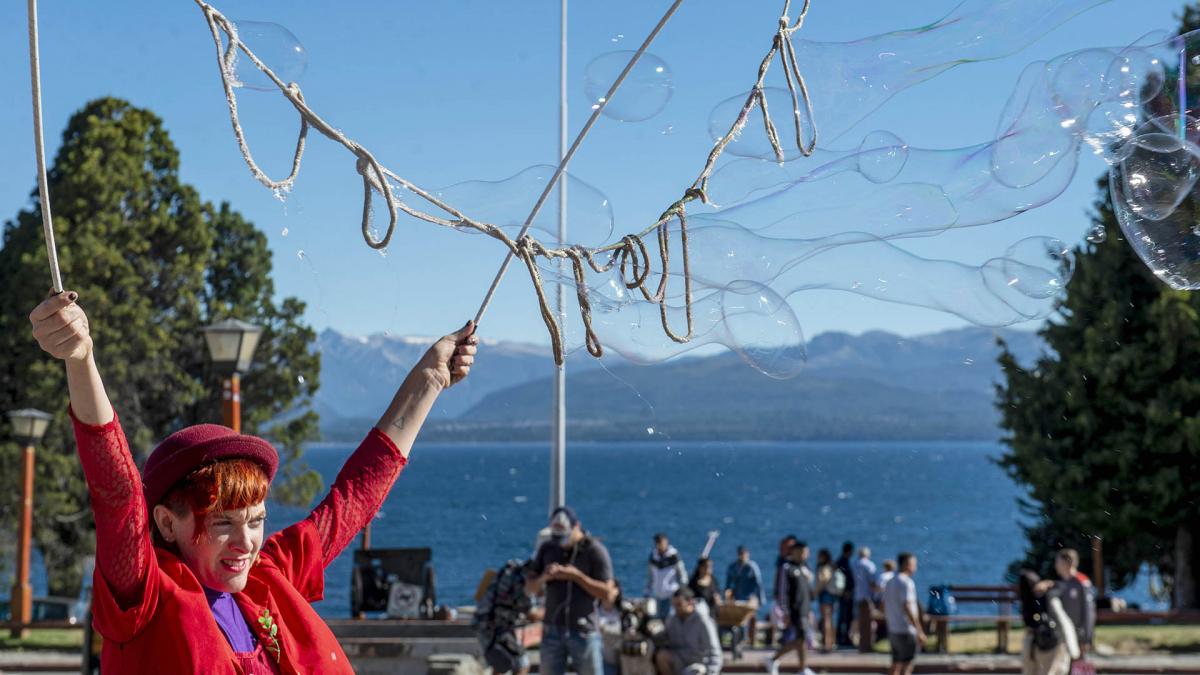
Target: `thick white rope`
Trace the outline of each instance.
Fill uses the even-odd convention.
[[[671,204],[656,221],[637,233],[625,235],[619,242],[596,248],[577,246],[549,248],[526,232],[603,107],[599,104],[544,190],[517,239],[511,238],[497,225],[474,219],[382,165],[366,148],[345,136],[308,106],[297,83],[285,83],[238,38],[235,24],[203,0],[195,0],[208,22],[214,42],[231,121],[243,157],[257,181],[276,192],[289,190],[299,170],[306,134],[310,127],[355,154],[357,172],[362,176],[364,189],[361,231],[368,246],[379,250],[389,245],[401,212],[423,221],[457,229],[470,228],[497,239],[526,264],[552,344],[555,361],[561,365],[563,358],[562,328],[546,297],[536,259],[568,260],[572,263],[588,351],[598,358],[603,348],[592,328],[590,308],[584,276],[584,263],[600,274],[618,268],[628,289],[638,289],[648,301],[659,305],[664,334],[676,342],[688,342],[693,335],[692,294],[685,206],[696,198],[707,204],[707,183],[723,150],[743,129],[755,107],[761,105],[766,134],[776,157],[782,161],[784,153],[764,95],[764,79],[775,56],[778,52],[795,108],[802,98],[812,121],[812,105],[790,41],[793,34],[801,27],[810,3],[806,0],[795,23],[787,17],[791,0],[787,0],[769,51],[760,64],[757,80],[740,112],[726,135],[715,144],[699,176],[677,201]],[[253,159],[237,114],[235,64],[240,51],[277,86],[302,117],[291,173],[279,182],[268,177]],[[679,220],[687,330],[678,334],[668,325],[666,305],[669,257],[669,226],[673,220]],[[370,220],[372,197],[376,190],[384,196],[389,214],[388,228],[381,237],[373,233]],[[651,261],[643,238],[653,232],[657,233],[661,265],[659,285],[653,294],[646,288],[651,272]],[[793,114],[797,147],[802,155],[810,156],[818,139],[814,125],[805,141],[800,114]],[[395,196],[393,184],[447,214],[443,217],[412,207]],[[639,50],[639,56],[682,1],[677,0]],[[604,103],[610,99],[636,61],[634,57],[610,89]],[[606,263],[597,263],[594,256],[608,254]],[[631,266],[634,275],[631,282],[624,272]],[[487,294],[491,298],[503,270]],[[221,33],[225,34],[229,44],[222,44]]]
[[[55,242],[46,168],[42,121],[40,67],[37,10],[36,0],[28,0],[27,5],[34,130],[40,206],[44,233],[54,292],[61,293],[63,288]]]

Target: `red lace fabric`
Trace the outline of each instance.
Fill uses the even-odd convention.
[[[77,447],[90,493],[97,534],[97,565],[121,606],[126,607],[137,604],[153,557],[147,513],[140,476],[131,456],[126,438],[116,417],[106,425],[91,425],[78,421],[72,411]],[[323,566],[328,566],[377,512],[407,461],[390,439],[377,429],[372,429],[344,465],[327,495],[308,517],[314,524],[322,542]]]
[[[112,421],[103,425],[89,425],[80,421],[69,411],[74,424],[77,449],[88,486],[96,528],[96,564],[120,605],[125,608],[138,603],[152,555],[147,512],[139,473],[130,453],[127,441],[115,413]]]
[[[323,566],[328,566],[378,511],[391,488],[406,464],[406,460],[388,436],[373,427],[364,440],[343,466],[328,494],[308,517],[314,523],[322,541]]]

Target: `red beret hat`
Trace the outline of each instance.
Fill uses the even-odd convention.
[[[278,467],[278,452],[270,443],[258,437],[239,434],[228,427],[212,424],[201,424],[184,428],[170,435],[155,448],[146,462],[143,471],[144,492],[147,503],[151,509],[164,498],[174,485],[196,468],[219,460],[243,458],[253,461],[262,468],[269,482],[273,479]]]

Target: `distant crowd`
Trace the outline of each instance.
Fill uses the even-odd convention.
[[[812,674],[805,661],[810,650],[829,652],[842,647],[870,653],[877,641],[887,639],[891,653],[890,675],[910,675],[927,635],[914,579],[919,560],[907,551],[877,567],[868,548],[845,542],[836,560],[829,549],[818,549],[814,568],[810,566],[810,546],[792,534],[781,539],[769,598],[761,569],[746,547],[739,546],[720,583],[710,558],[701,556],[690,571],[665,533],[655,534],[648,560],[643,602],[626,600],[604,545],[585,530],[571,507],[556,509],[531,560],[511,562],[491,584],[475,615],[486,659],[495,672],[528,673],[529,662],[513,631],[521,620],[541,620],[540,673],[559,675],[571,668],[580,675],[621,674],[622,650],[630,650],[630,637],[640,632],[654,638],[644,660],[659,675],[718,675],[724,663],[717,622],[727,604],[748,624],[744,633],[752,645],[758,634],[759,609],[768,608],[767,644],[778,647],[763,665],[771,675],[778,675],[780,663],[790,652],[797,655],[799,673]],[[1022,574],[1018,588],[1025,630],[1023,657],[1026,675],[1068,675],[1074,662],[1087,654],[1095,622],[1094,595],[1089,579],[1078,571],[1079,555],[1066,548],[1056,556],[1057,580],[1042,580],[1029,570]]]

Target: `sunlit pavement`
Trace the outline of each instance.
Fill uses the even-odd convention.
[[[1152,673],[1200,673],[1200,654],[1194,655],[1148,655],[1097,657],[1092,659],[1098,673],[1137,675]],[[924,654],[917,657],[915,673],[1021,673],[1020,657],[1012,655],[976,655]],[[817,673],[886,673],[891,659],[887,654],[860,654],[849,650],[830,654],[810,654],[807,666]],[[742,659],[735,661],[727,660],[723,672],[736,673],[766,673],[765,661],[772,652],[762,649],[745,651]],[[795,657],[790,655],[780,663],[780,674],[787,675],[797,672]]]
[[[1098,672],[1124,675],[1200,673],[1200,654],[1194,655],[1148,655],[1097,657],[1093,660]],[[929,654],[918,657],[915,672],[926,674],[997,673],[1021,673],[1020,662],[1016,656],[984,655],[955,655]],[[0,651],[0,673],[7,675],[22,673],[79,673],[80,657],[70,652]],[[858,673],[886,673],[890,658],[884,654],[859,654],[855,652],[840,652],[832,654],[813,654],[808,659],[808,666],[817,673],[853,674]],[[734,673],[766,673],[765,660],[771,652],[764,649],[746,650],[742,659],[737,661],[727,660],[723,672]],[[781,664],[780,673],[786,675],[797,672],[795,658],[789,655]],[[536,651],[533,655],[536,665]]]

